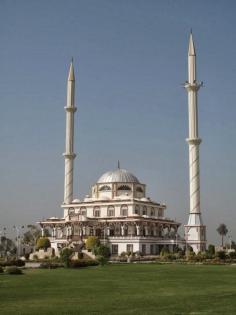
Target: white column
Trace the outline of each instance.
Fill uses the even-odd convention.
[[[41,230],[41,235],[43,238],[45,234],[44,230],[44,227],[42,227]]]
[[[193,41],[192,34],[190,34],[188,57],[188,82],[185,83],[185,88],[188,94],[189,135],[187,141],[189,145],[189,183],[190,205],[190,211],[188,223],[185,227],[185,235],[187,244],[193,247],[194,251],[198,252],[200,247],[204,251],[206,242],[205,237],[200,231],[205,228],[202,222],[201,214],[200,199],[200,170],[199,151],[199,147],[201,140],[198,135],[198,113],[197,94],[202,84],[197,83],[196,70],[196,56],[195,49]]]
[[[76,156],[74,152],[74,114],[77,109],[74,104],[75,92],[75,79],[74,74],[73,63],[71,62],[68,79],[67,86],[67,104],[65,108],[66,112],[66,134],[65,151],[64,155],[65,161],[65,169],[64,192],[64,204],[70,204],[73,199],[73,161]]]
[[[136,225],[136,235],[139,236],[140,236],[140,226],[138,225]]]

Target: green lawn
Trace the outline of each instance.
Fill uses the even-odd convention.
[[[236,266],[179,265],[175,264],[168,265],[148,264],[132,264],[128,265],[110,265],[103,267],[92,267],[84,269],[29,270],[23,275],[16,276],[0,274],[0,315],[7,315],[33,315],[37,314],[44,315],[52,314],[61,315],[99,314],[103,315],[128,314],[142,315],[149,314],[167,315],[178,314],[221,314],[236,314]]]

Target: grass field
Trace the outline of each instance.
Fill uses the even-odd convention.
[[[96,315],[133,314],[137,315],[154,314],[162,315],[167,314],[190,314],[194,315],[201,314],[236,314],[236,266],[219,266],[185,265],[133,264],[129,265],[110,265],[103,267],[93,267],[82,269],[29,270],[20,276],[0,274],[0,315],[7,315],[37,315],[67,315],[91,314]]]

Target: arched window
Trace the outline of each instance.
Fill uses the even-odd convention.
[[[132,189],[127,185],[122,185],[118,187],[118,190],[126,191],[130,191]]]
[[[143,215],[147,215],[147,207],[145,206],[143,206]]]
[[[121,207],[120,212],[121,216],[128,216],[128,206],[126,205],[121,205]]]
[[[109,191],[112,189],[107,185],[105,185],[101,187],[100,186],[99,191]]]
[[[135,208],[135,214],[140,215],[140,209],[139,205],[136,205]]]
[[[143,193],[143,191],[142,187],[137,187],[136,190],[138,192]]]
[[[107,212],[107,216],[112,217],[110,216],[115,216],[115,210],[114,206],[108,206]]]
[[[68,209],[69,216],[70,215],[71,215],[75,213],[75,209],[71,207]]]
[[[86,207],[81,207],[80,210],[80,214],[84,216],[87,216],[87,211]]]
[[[94,217],[100,217],[100,207],[94,207],[93,213],[94,211]]]

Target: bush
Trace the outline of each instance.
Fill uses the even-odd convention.
[[[98,255],[97,260],[99,264],[99,265],[103,266],[107,264],[108,262],[108,258],[103,256],[99,256]]]
[[[47,269],[54,269],[62,267],[64,267],[64,265],[59,263],[48,262],[44,262],[40,264],[40,268]]]
[[[78,255],[78,259],[83,259],[84,258],[84,254],[81,252],[79,252]]]
[[[38,255],[34,254],[33,256],[33,260],[38,260]]]
[[[71,248],[64,248],[60,253],[61,259],[62,261],[65,265],[65,267],[69,267],[71,258],[73,251]]]
[[[126,257],[127,255],[127,253],[125,252],[121,252],[120,257]]]
[[[100,243],[99,239],[95,236],[89,236],[86,242],[86,249],[91,251],[94,252],[95,248],[99,246],[100,244]]]
[[[211,244],[209,244],[208,249],[208,253],[213,256],[214,254],[215,256],[215,246]]]
[[[162,249],[160,253],[160,256],[164,257],[162,256],[168,256],[169,254],[169,249],[166,247],[162,248]]]
[[[51,247],[51,245],[50,240],[46,237],[41,237],[37,240],[36,247],[37,250],[42,249],[47,250],[47,248]]]
[[[218,251],[217,253],[217,257],[222,260],[225,260],[226,258],[226,253],[223,251]]]
[[[0,273],[3,273],[3,269],[0,265]]]
[[[79,260],[72,260],[70,263],[70,267],[73,268],[79,268],[91,266],[95,266],[99,265],[99,262],[96,260],[83,260],[77,259]]]
[[[231,259],[236,259],[236,252],[229,252],[228,254]]]
[[[0,266],[4,267],[9,266],[16,266],[21,267],[25,265],[25,262],[19,259],[10,259],[12,260],[4,261],[0,262]]]
[[[22,270],[15,266],[9,266],[8,268],[7,266],[5,270],[7,274],[14,275],[18,275],[22,274]]]
[[[96,256],[103,256],[105,258],[109,258],[110,256],[110,248],[108,246],[100,244],[100,245],[94,248],[94,252]]]

